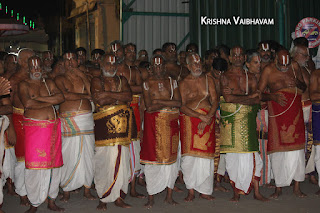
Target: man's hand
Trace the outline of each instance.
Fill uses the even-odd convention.
[[[273,97],[272,95],[274,101],[281,105],[281,106],[285,106],[287,104],[287,100],[285,96],[283,95],[285,94],[279,93],[275,94],[273,94]]]
[[[198,125],[198,134],[201,135],[202,135],[204,130],[207,125],[205,122],[200,122]]]
[[[200,115],[199,118],[200,120],[208,125],[211,121],[212,118],[207,115]]]
[[[228,87],[226,88],[224,88],[223,91],[224,94],[229,95],[233,94],[233,89],[232,89]]]
[[[6,79],[2,77],[0,77],[0,96],[6,95],[10,94],[10,91],[11,87],[10,82]]]

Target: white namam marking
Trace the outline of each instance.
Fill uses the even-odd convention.
[[[109,63],[114,64],[116,61],[114,56],[108,58],[108,62],[111,62]]]
[[[98,59],[100,54],[99,53],[95,53],[94,55],[94,59],[97,60]]]
[[[145,81],[143,84],[144,90],[148,91],[149,89],[149,87],[147,83]]]
[[[287,56],[282,56],[282,64],[286,66],[287,65],[289,65],[289,55],[285,55]]]
[[[118,45],[114,44],[110,47],[112,47],[112,51],[115,52],[118,50],[117,47],[117,46]]]
[[[266,44],[262,43],[262,47],[263,51],[268,51],[269,49],[269,45],[267,42]]]
[[[175,47],[176,46],[172,45],[170,46],[170,50],[175,51]]]
[[[15,57],[13,57],[13,62],[16,63],[17,63],[17,58]]]
[[[72,53],[66,53],[66,58],[69,60],[73,59],[72,58]]]
[[[154,58],[154,64],[156,65],[160,65],[161,63],[161,58]]]
[[[81,55],[79,56],[83,55],[83,52],[81,51],[76,52],[79,54],[77,55]],[[67,52],[67,54],[68,54],[68,53]]]
[[[197,57],[197,55],[192,55],[193,59],[195,63],[199,63],[200,61],[200,57]]]

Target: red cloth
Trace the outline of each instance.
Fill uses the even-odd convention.
[[[268,102],[269,119],[268,126],[268,154],[276,152],[280,152],[297,150],[304,149],[305,141],[305,128],[303,114],[301,99],[301,94],[297,91],[290,89],[284,89],[276,93],[283,93],[287,100],[286,106],[282,106],[277,103],[273,101]]]
[[[138,138],[140,137],[141,127],[141,119],[139,107],[140,99],[141,98],[137,96],[133,96],[133,100],[130,104],[130,106],[133,110],[134,115],[136,123],[137,130],[137,134]]]
[[[177,157],[177,153],[179,141],[179,126],[178,122],[179,116],[179,112],[175,111],[163,112],[164,111],[151,113],[145,111],[144,122],[143,141],[141,145],[141,151],[140,155],[141,163],[146,164],[171,164],[176,162]]]
[[[215,148],[215,117],[213,117],[211,123],[205,127],[204,132],[199,132],[198,126],[201,121],[199,118],[191,117],[181,113],[180,115],[181,149],[182,155],[207,158],[212,159],[214,158]],[[199,109],[198,112],[205,115],[209,112],[205,109]]]
[[[13,112],[12,118],[14,127],[16,134],[16,139],[15,152],[17,160],[17,161],[21,162],[25,161],[25,136],[23,126],[23,115],[18,113]]]

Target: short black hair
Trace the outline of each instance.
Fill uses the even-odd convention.
[[[230,54],[230,47],[228,47],[228,46],[224,44],[221,44],[216,47],[219,51],[219,53],[223,52],[225,55],[229,56]]]
[[[213,66],[213,69],[225,72],[225,70],[226,72],[228,68],[228,64],[226,60],[221,58],[215,58],[213,61],[212,68]]]
[[[85,48],[83,47],[79,47],[75,49],[75,53],[79,51],[83,51],[86,55],[87,52]]]
[[[176,44],[171,42],[167,42],[163,44],[162,47],[162,52],[165,52],[168,47],[172,45],[176,47]]]
[[[101,55],[104,55],[105,53],[105,51],[101,49],[95,49],[91,51],[91,56],[97,53]]]
[[[299,45],[300,45],[304,46],[308,48],[309,44],[308,40],[304,37],[299,37],[293,40],[294,46]]]
[[[199,49],[197,44],[195,43],[190,43],[186,46],[186,50],[188,53],[188,51],[191,47],[195,47],[196,51],[197,54],[199,50]]]

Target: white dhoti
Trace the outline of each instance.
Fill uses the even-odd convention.
[[[281,187],[290,186],[292,180],[298,181],[299,182],[304,181],[305,177],[305,154],[303,149],[300,150],[283,152],[278,152],[270,154],[271,164],[274,177],[275,181],[277,187]]]
[[[177,166],[177,162],[174,163],[170,165],[160,165],[146,164],[144,170],[145,175],[146,179],[147,191],[149,195],[153,195],[161,192],[167,188],[173,189],[174,187],[175,182],[177,178],[178,172]]]
[[[5,135],[4,134],[5,130],[8,128],[9,124],[9,120],[7,116],[1,116],[0,119],[0,129],[1,127],[0,134],[0,174],[3,174],[3,167],[2,169],[3,162],[3,158],[5,149],[4,138]],[[0,205],[2,205],[3,201],[3,181],[0,181]],[[3,178],[2,176],[1,178]]]
[[[93,181],[94,169],[94,164],[93,160],[95,143],[95,138],[93,132],[94,125],[92,112],[89,112],[70,117],[61,117],[62,129],[62,152],[64,165],[61,169],[61,181],[60,185],[63,191],[71,191],[79,188],[83,186],[87,188],[91,187]]]
[[[314,145],[315,155],[315,159],[314,157],[315,163],[315,164],[318,174],[319,174],[320,174],[320,145],[316,145],[315,147]],[[319,175],[319,179],[318,182],[320,188],[320,175]]]
[[[134,175],[136,176],[140,174],[141,167],[140,160],[140,152],[141,148],[140,144],[140,140],[135,140],[137,141],[132,141],[132,143],[130,145],[130,153],[131,171],[132,176],[131,179],[131,181]]]
[[[29,169],[25,169],[25,179],[26,189],[28,194],[28,198],[32,206],[37,207],[41,205],[46,199],[47,197],[50,199],[54,199],[58,196],[60,179],[61,175],[61,168],[57,168],[53,169],[41,169],[37,170]]]
[[[108,146],[96,147],[95,150],[96,152],[94,158],[95,166],[95,170],[94,179],[96,190],[101,202],[107,203],[109,202],[113,202],[124,194],[127,194],[130,175],[130,155],[129,148],[125,146],[118,145],[114,146]]]
[[[307,174],[311,173],[315,171],[315,167],[314,156],[315,155],[314,151],[314,147],[312,146],[313,142],[311,133],[308,129],[308,126],[311,125],[312,121],[311,119],[312,115],[312,106],[311,104],[309,105],[304,105],[303,108],[303,115],[305,126],[306,126],[305,131],[305,138],[306,143],[305,150],[305,159],[307,160],[306,165],[305,173]],[[308,155],[309,157],[309,158],[307,157]],[[311,138],[310,136],[311,134]]]
[[[183,156],[181,159],[181,167],[183,175],[183,178],[187,189],[194,189],[200,193],[203,194],[207,195],[211,195],[213,191],[214,171],[214,160],[212,159],[208,159],[196,157],[188,156]]]
[[[11,148],[6,148],[5,151],[5,156],[3,162],[3,181],[4,185],[5,183],[8,177],[9,178],[13,181],[14,181],[14,176],[15,166],[17,162],[15,154],[15,151],[13,147]]]
[[[19,196],[26,196],[27,194],[25,183],[25,170],[26,170],[25,166],[25,162],[23,161],[19,161],[16,163],[14,175],[15,191]]]
[[[261,175],[261,171],[263,164],[263,163],[260,156],[258,152],[253,152],[255,153],[226,153],[225,159],[226,161],[226,169],[230,178],[230,179],[233,183],[235,188],[242,191],[246,194],[250,193],[250,189],[251,190],[253,186],[252,184],[255,177],[260,177]]]
[[[217,174],[223,176],[224,176],[226,171],[226,162],[225,158],[226,154],[220,153],[220,157],[218,167]]]

